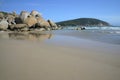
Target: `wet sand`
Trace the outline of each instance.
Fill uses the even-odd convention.
[[[69,36],[62,34],[55,34],[51,35],[48,34],[33,36],[33,34],[29,35],[21,35],[22,34],[14,35],[16,34],[11,35],[6,33],[1,33],[7,35],[0,35],[2,38],[0,36],[0,80],[120,80],[120,45],[119,45],[104,43],[98,41],[94,41],[86,39],[78,38],[76,38],[81,36],[72,37],[69,33]]]

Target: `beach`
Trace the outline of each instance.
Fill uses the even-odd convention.
[[[62,31],[58,31],[34,33],[35,32],[29,33],[15,33],[1,32],[0,35],[0,80],[120,80],[120,45],[118,41],[120,39],[111,39],[105,38],[104,34],[108,37],[111,38],[110,34],[103,33],[102,34],[97,32],[94,34],[88,31],[89,32],[81,31],[70,31],[64,30]],[[97,37],[101,35],[101,38]]]

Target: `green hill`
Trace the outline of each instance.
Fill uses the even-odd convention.
[[[104,21],[98,19],[90,18],[81,18],[77,19],[69,20],[55,23],[58,25],[65,26],[110,26],[110,24]]]

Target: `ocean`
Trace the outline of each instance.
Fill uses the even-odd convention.
[[[67,35],[68,32],[74,34],[75,37],[78,33],[80,37],[78,38],[83,38],[93,40],[107,43],[120,45],[120,27],[105,27],[107,26],[103,27],[86,27],[85,26],[86,30],[76,30],[75,31],[76,27],[69,27],[71,26],[64,28],[64,29],[63,33],[65,31]]]

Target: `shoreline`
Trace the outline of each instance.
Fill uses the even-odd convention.
[[[22,32],[15,32],[11,31],[13,32],[9,31],[11,32],[0,32],[0,34],[4,34],[5,33],[7,35],[8,33],[8,40],[9,38],[9,34],[15,35],[19,37],[18,33],[19,34],[28,35],[35,34],[33,35],[36,39],[38,37],[35,35],[39,35],[37,36],[42,35],[50,35],[48,34],[53,35],[61,35],[74,37],[87,40],[95,41],[107,44],[111,44],[120,45],[120,36],[119,38],[120,34],[118,33],[119,34],[115,34],[114,35],[115,31],[114,32],[104,31],[100,30],[102,31],[98,30],[79,30],[81,31],[77,30],[55,30],[51,31],[36,31]]]
[[[82,31],[76,30],[61,30],[59,31],[55,31],[54,34],[56,34],[68,36],[74,37],[87,40],[95,41],[103,43],[107,44],[105,43],[110,44],[120,45],[120,36],[119,38],[120,34],[114,34],[112,31],[112,33],[108,31],[96,30],[80,30]]]

